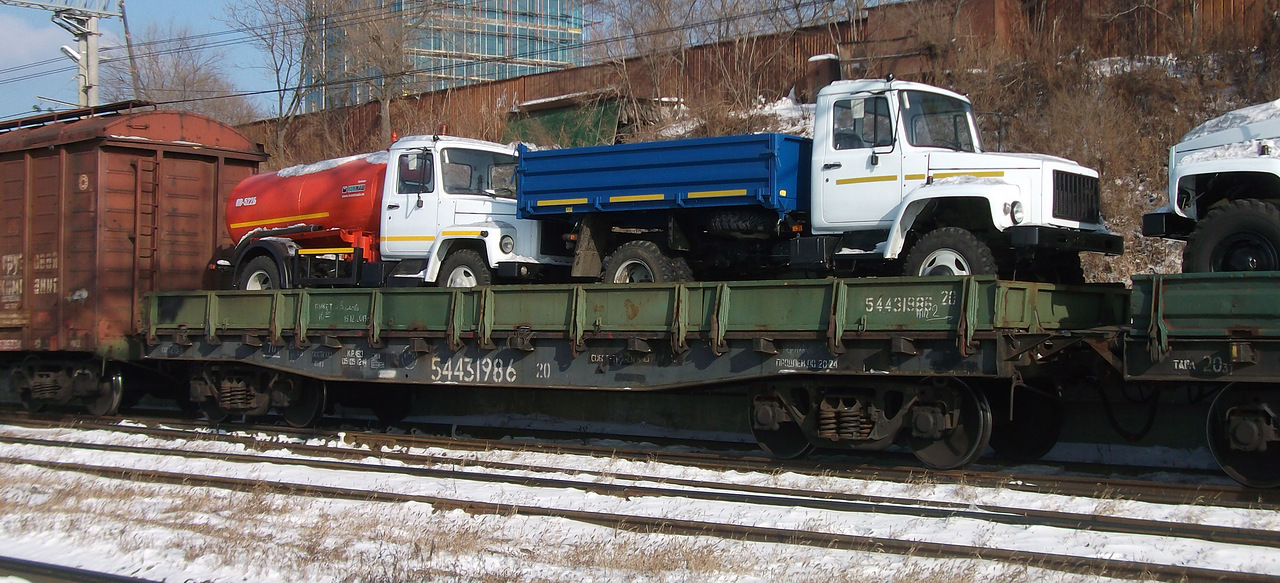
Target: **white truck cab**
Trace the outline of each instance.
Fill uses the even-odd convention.
[[[388,283],[406,285],[435,282],[448,287],[468,287],[490,284],[496,277],[511,280],[532,278],[549,266],[566,266],[571,262],[558,235],[544,237],[544,229],[555,227],[516,217],[514,173],[517,155],[512,147],[476,140],[442,136],[413,136],[400,139],[391,147],[382,203],[380,253],[384,260],[399,261],[401,266],[390,276]]]
[[[834,259],[904,259],[906,275],[997,273],[997,266],[1022,261],[1023,270],[1043,271],[1050,280],[1077,280],[1081,277],[1077,251],[1122,253],[1123,238],[1109,233],[1101,220],[1098,172],[1061,158],[1031,154],[983,153],[970,101],[960,94],[928,85],[890,79],[837,81],[819,92],[816,110],[812,172],[812,233],[841,235],[840,248],[834,252]],[[1062,271],[1062,260],[1075,256],[1074,266]]]
[[[1183,254],[1182,272],[1280,271],[1280,99],[1236,110],[1213,119],[1190,131],[1169,151],[1167,205],[1143,216],[1143,235],[1187,241]]]

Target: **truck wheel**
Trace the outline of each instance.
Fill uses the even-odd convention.
[[[762,209],[723,209],[709,216],[706,223],[708,232],[727,237],[736,238],[768,238],[774,235],[777,228],[778,218],[776,214]]]
[[[654,242],[642,240],[627,242],[619,246],[604,261],[602,281],[606,283],[665,283],[681,281],[689,275],[687,264],[678,269],[673,260],[668,258]]]
[[[241,270],[236,287],[242,290],[270,290],[282,288],[278,266],[270,256],[258,256],[247,262]]]
[[[1270,202],[1254,199],[1234,200],[1210,211],[1198,224],[1188,239],[1183,255],[1183,273],[1208,272],[1263,271],[1280,270],[1280,208]]]
[[[997,273],[996,261],[990,248],[967,230],[955,227],[942,227],[934,230],[920,238],[905,257],[904,275],[911,276],[974,275]]]
[[[492,272],[484,258],[480,253],[472,249],[458,249],[450,254],[442,264],[436,280],[437,287],[468,288],[492,284]]]

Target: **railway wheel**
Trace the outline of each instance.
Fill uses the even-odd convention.
[[[388,425],[397,423],[404,420],[408,415],[411,409],[413,401],[413,392],[398,387],[378,386],[365,394],[370,394],[368,406],[379,422]]]
[[[907,415],[908,434],[907,444],[918,459],[933,469],[945,470],[963,467],[977,460],[988,445],[992,432],[991,409],[984,395],[958,382],[952,382],[922,390]]]
[[[198,403],[199,408],[209,422],[215,424],[224,422],[230,418],[231,412],[220,406],[215,398],[207,398]]]
[[[1006,391],[997,390],[990,392],[993,396],[994,421],[989,445],[1000,457],[1019,462],[1030,462],[1040,459],[1056,445],[1064,425],[1064,413],[1058,396],[1028,387],[1023,387],[1011,394]]]
[[[1269,271],[1280,270],[1280,208],[1269,202],[1253,199],[1242,199],[1228,202],[1210,211],[1198,224],[1188,239],[1183,255],[1183,273],[1206,272]]]
[[[278,289],[283,288],[278,266],[272,258],[267,256],[258,256],[247,262],[242,269],[236,283],[237,289],[254,291]]]
[[[292,427],[301,428],[314,426],[324,414],[327,401],[327,385],[322,381],[314,380],[288,382],[289,387],[282,389],[286,394],[287,405],[279,407],[279,412],[286,423]]]
[[[114,415],[119,409],[123,395],[123,379],[120,372],[109,370],[106,376],[98,380],[99,393],[95,396],[85,397],[84,402],[87,410],[91,415],[102,416]]]
[[[969,231],[955,227],[943,227],[934,230],[921,237],[912,247],[905,257],[904,274],[908,276],[931,276],[995,274],[997,270],[996,260],[990,248]]]
[[[462,288],[469,288],[491,284],[493,277],[492,272],[488,264],[480,253],[472,249],[458,249],[449,254],[441,266],[436,282],[439,287]]]
[[[750,422],[753,434],[760,448],[776,459],[797,459],[811,453],[815,448],[797,421],[794,409],[775,396],[769,395],[759,395],[754,398],[750,410]]]
[[[655,242],[643,240],[627,241],[619,246],[604,260],[602,281],[606,283],[667,283],[680,281],[690,274],[686,263],[681,266],[665,255]]]
[[[1223,389],[1211,405],[1207,422],[1207,435],[1210,449],[1222,469],[1234,479],[1244,485],[1259,488],[1280,488],[1280,426],[1276,412],[1280,407],[1280,389],[1234,384]]]

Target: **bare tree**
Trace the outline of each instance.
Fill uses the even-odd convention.
[[[353,102],[376,101],[379,107],[379,126],[382,143],[390,143],[392,133],[392,101],[408,94],[415,85],[415,79],[418,66],[412,55],[426,40],[427,35],[441,35],[444,19],[440,17],[444,4],[437,0],[405,0],[394,5],[376,0],[330,0],[342,3],[342,13],[353,16],[337,24],[326,39],[329,47],[335,54],[333,58],[341,63],[339,72],[330,67],[330,74],[354,95]]]
[[[815,27],[843,22],[865,4],[860,0],[840,0],[820,4],[795,0],[711,0],[691,3],[681,0],[598,0],[590,5],[589,21],[593,22],[595,59],[613,64],[626,84],[622,94],[636,100],[630,108],[641,111],[644,98],[679,98],[700,126],[699,132],[713,135],[764,130],[772,121],[749,114],[762,98],[770,100],[783,96],[788,88],[787,82],[799,78],[806,66],[802,59],[796,63],[794,40],[803,28],[811,35]]]
[[[138,95],[134,89],[128,59],[111,59],[104,62],[102,78],[104,96],[112,102],[134,98],[155,102],[168,109],[177,109],[201,114],[235,125],[249,122],[261,116],[249,99],[239,95],[223,67],[224,55],[192,40],[194,34],[190,27],[171,24],[165,25],[150,25],[140,37],[139,49],[136,59],[139,77]]]
[[[296,118],[302,111],[308,72],[322,69],[312,66],[312,60],[320,59],[318,37],[324,33],[324,25],[334,14],[326,0],[235,0],[226,7],[226,23],[246,32],[255,46],[262,52],[264,62],[263,67],[274,80],[274,106],[271,134],[275,156],[289,160],[289,132]]]

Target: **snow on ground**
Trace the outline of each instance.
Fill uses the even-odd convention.
[[[877,581],[1094,580],[1054,572],[982,561],[933,559],[693,537],[632,533],[560,519],[437,512],[427,505],[322,500],[257,492],[238,493],[215,489],[131,483],[7,463],[0,470],[0,554],[166,581],[411,581],[442,578],[465,581]],[[765,508],[713,501],[635,496],[627,500],[570,489],[533,488],[504,484],[303,468],[269,461],[250,464],[71,450],[23,444],[1,444],[0,456],[151,468],[482,501],[708,520],[961,544],[978,543],[1005,548],[1160,562],[1280,575],[1280,550],[1244,548],[1216,543],[991,524],[966,518],[930,519],[874,514],[836,513],[808,508]],[[620,482],[627,473],[650,476],[639,485],[658,486],[675,478],[758,485],[1077,512],[1280,531],[1280,513],[1204,506],[1176,506],[1034,494],[961,485],[923,483],[905,484],[786,473],[722,472],[647,462],[508,451],[462,452],[419,450],[460,460],[478,459],[602,471],[602,481]],[[0,434],[17,437],[75,440],[230,453],[244,452],[242,445],[210,441],[163,440],[118,433],[0,427]],[[371,452],[365,463],[400,465]],[[297,457],[278,449],[269,456]]]

